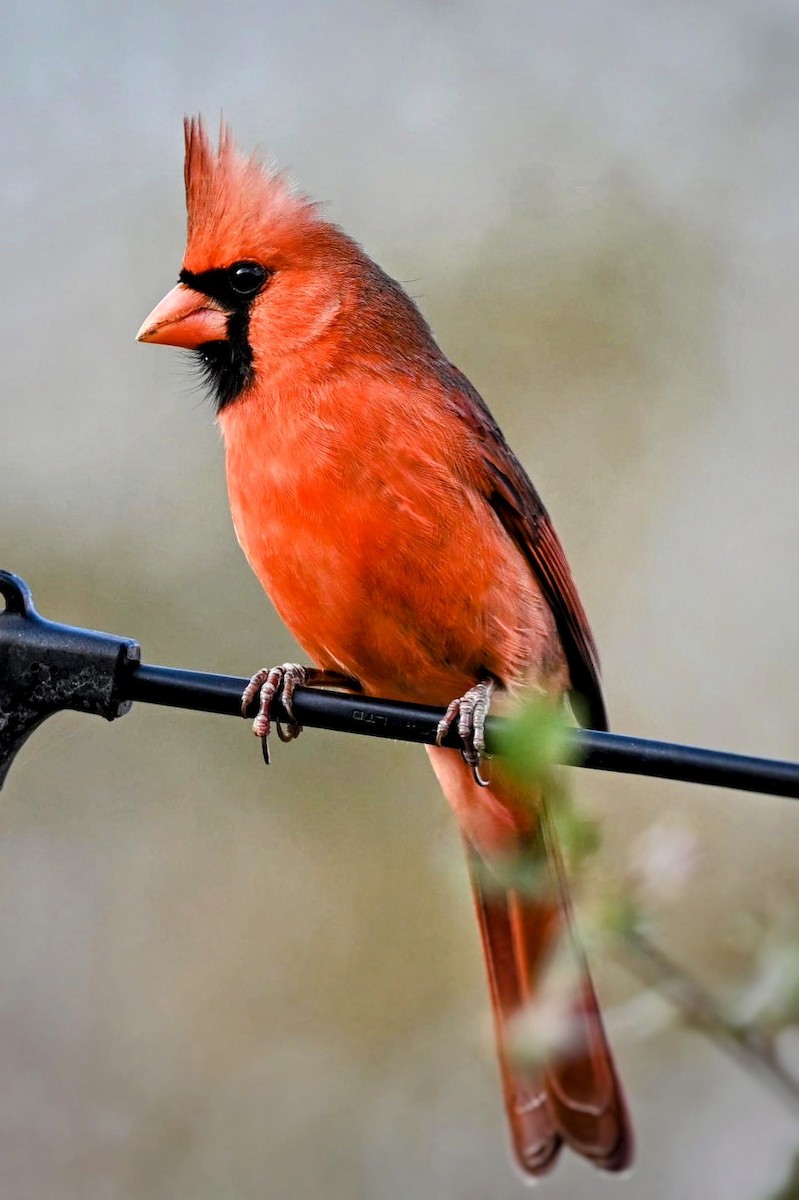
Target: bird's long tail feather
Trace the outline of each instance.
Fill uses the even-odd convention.
[[[502,1080],[515,1157],[524,1172],[537,1176],[551,1169],[564,1143],[599,1167],[611,1171],[623,1170],[631,1162],[633,1142],[625,1101],[608,1045],[588,967],[574,926],[564,871],[544,797],[525,797],[524,810],[517,795],[499,783],[479,790],[457,754],[440,749],[430,754],[435,770],[464,830],[475,902],[489,978]],[[555,992],[567,1012],[559,1014],[567,1027],[566,1040],[531,1056],[525,1052],[524,1026],[516,1022],[527,1011],[533,1024],[546,1006],[547,984],[555,970],[562,978]],[[535,886],[514,886],[507,872],[509,853],[521,874],[532,863]],[[515,814],[513,833],[499,822],[498,813]],[[493,843],[487,835],[486,812],[499,834]],[[525,822],[524,812],[538,814]],[[571,982],[563,989],[564,975]]]

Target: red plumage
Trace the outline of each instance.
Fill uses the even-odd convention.
[[[247,558],[287,625],[317,666],[355,678],[366,693],[443,706],[486,677],[512,695],[545,694],[557,700],[573,689],[585,699],[593,725],[604,728],[605,717],[595,645],[560,543],[536,492],[474,388],[445,358],[413,301],[345,233],[321,218],[315,206],[255,159],[241,156],[224,126],[215,150],[198,119],[186,122],[187,243],[181,282],[145,321],[140,338],[196,348],[216,389],[234,526]],[[547,827],[545,799],[523,795],[497,773],[489,788],[479,788],[456,751],[433,749],[430,759],[461,826],[473,863],[538,843],[549,860],[553,895],[543,902],[488,884],[482,867],[473,873],[477,910],[489,972],[505,1094],[516,1156],[524,1170],[536,1175],[551,1167],[562,1141],[609,1171],[628,1165],[632,1143],[624,1102],[606,1042],[591,981],[573,929],[560,859]],[[579,978],[574,1015],[582,1033],[571,1056],[533,1070],[513,1060],[508,1031],[514,1014],[535,996],[538,980],[556,944],[567,947]]]

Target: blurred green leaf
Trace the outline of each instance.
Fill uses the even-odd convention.
[[[799,1154],[797,1154],[792,1161],[789,1175],[784,1184],[779,1191],[771,1194],[769,1200],[799,1200]]]
[[[522,895],[541,900],[551,899],[553,883],[550,869],[542,853],[531,847],[519,853],[492,858],[490,862],[483,860],[477,863],[474,870],[483,890],[501,892],[512,890]]]
[[[537,700],[527,705],[516,714],[508,718],[497,740],[499,751],[511,772],[524,782],[542,784],[550,781],[554,764],[575,761],[569,743],[569,725],[562,710],[555,707],[548,700]]]
[[[760,953],[756,972],[752,981],[731,1007],[729,1019],[733,1026],[743,1028],[754,1025],[763,1030],[776,1031],[787,1026],[799,1023],[799,946],[793,936],[783,934],[782,937],[773,937],[768,940]]]
[[[627,891],[620,891],[605,897],[598,912],[597,926],[600,932],[620,938],[630,938],[640,931],[645,922],[645,914],[631,893]]]
[[[549,800],[550,818],[566,863],[571,872],[578,870],[599,847],[601,838],[598,822],[577,807],[570,793],[561,788]]]

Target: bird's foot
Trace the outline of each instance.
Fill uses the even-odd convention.
[[[241,696],[241,712],[244,717],[255,698],[259,696],[259,709],[253,721],[253,733],[261,739],[263,756],[266,763],[270,763],[268,740],[272,723],[272,710],[275,699],[279,694],[285,712],[289,719],[287,725],[275,720],[276,733],[282,742],[289,742],[299,736],[303,728],[293,712],[293,698],[296,687],[325,686],[357,692],[362,688],[356,679],[339,673],[293,663],[286,663],[276,666],[262,668],[254,674]]]
[[[297,686],[306,686],[313,670],[296,663],[285,663],[271,668],[262,668],[253,675],[242,695],[241,704],[242,715],[247,716],[247,710],[255,697],[259,695],[259,709],[253,721],[253,733],[261,739],[264,759],[268,765],[270,761],[268,741],[272,723],[272,709],[276,696],[280,693],[283,707],[290,721],[285,726],[275,720],[276,730],[281,741],[288,742],[299,736],[303,729],[293,713],[293,694]]]
[[[480,764],[485,751],[485,723],[489,712],[495,685],[494,680],[488,679],[477,684],[460,697],[450,703],[444,716],[438,724],[436,739],[436,744],[440,745],[450,730],[457,717],[458,723],[458,732],[463,744],[461,751],[463,759],[472,770],[475,781],[482,787],[489,787],[489,781],[482,778],[480,771]]]

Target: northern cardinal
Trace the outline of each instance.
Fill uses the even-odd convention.
[[[442,732],[457,715],[465,751],[430,747],[431,764],[460,824],[467,847],[495,1017],[501,1072],[515,1155],[523,1171],[535,1176],[549,1170],[564,1142],[598,1166],[614,1172],[628,1166],[633,1152],[630,1126],[587,968],[572,925],[566,883],[543,796],[525,794],[498,772],[488,782],[480,776],[483,724],[491,694],[581,695],[593,728],[607,728],[595,645],[559,540],[537,493],[476,390],[442,353],[414,302],[350,238],[257,158],[241,155],[224,125],[215,149],[199,118],[185,121],[185,181],[189,234],[179,281],[143,322],[138,340],[191,349],[199,359],[214,399],[226,449],[227,482],[234,526],[245,555],[288,627],[312,659],[316,669],[286,665],[257,673],[244,701],[262,692],[256,733],[268,733],[270,700],[282,684],[287,710],[295,684],[338,681],[376,696],[450,707]],[[512,1052],[513,1017],[531,1001],[556,947],[567,945],[579,982],[571,1008],[580,1035],[569,1051],[532,1065]],[[522,894],[491,875],[491,861],[520,849],[545,851],[553,884],[546,896]]]

